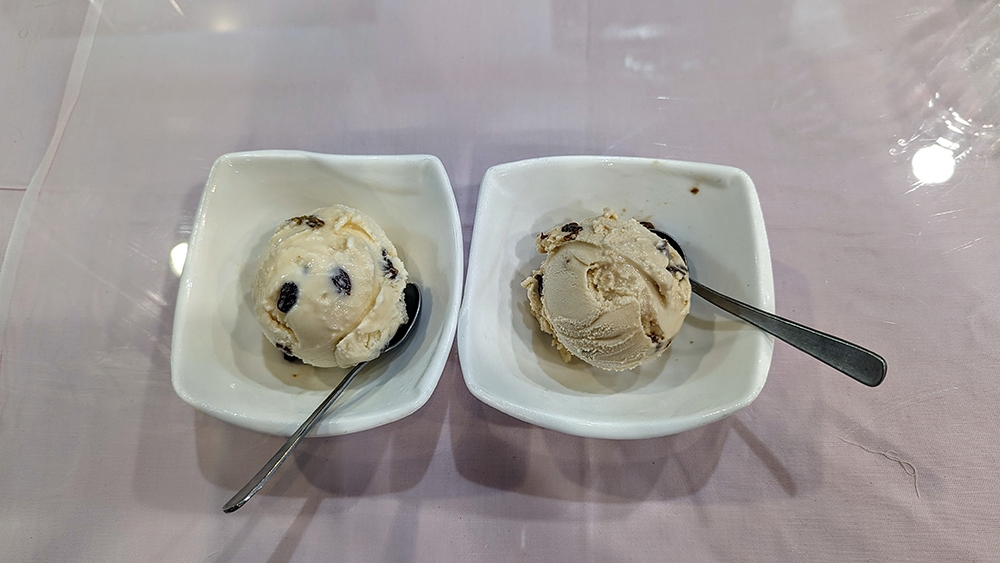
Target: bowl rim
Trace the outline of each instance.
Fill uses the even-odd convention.
[[[565,416],[515,403],[483,386],[470,359],[475,355],[470,339],[474,324],[472,310],[478,288],[483,284],[479,272],[470,267],[466,278],[462,307],[459,314],[458,348],[464,381],[472,394],[482,402],[520,420],[545,428],[582,437],[605,439],[641,439],[665,436],[696,428],[724,418],[748,406],[758,397],[766,382],[773,354],[773,337],[761,332],[763,343],[748,376],[752,378],[750,389],[738,400],[710,411],[655,420],[616,422],[583,420],[579,417]],[[728,165],[644,157],[589,155],[562,155],[527,159],[497,164],[487,169],[482,178],[474,225],[478,225],[491,206],[496,190],[500,189],[497,179],[511,170],[572,164],[584,165],[615,164],[646,166],[666,166],[671,169],[718,178],[737,178],[748,199],[753,249],[758,258],[757,291],[750,303],[769,312],[774,312],[774,296],[773,273],[769,246],[758,195],[751,178],[744,170]],[[474,228],[471,238],[469,260],[471,267],[481,253],[485,235]]]
[[[320,424],[309,437],[343,435],[363,431],[397,421],[415,412],[425,405],[439,383],[456,337],[461,300],[455,296],[462,294],[464,282],[463,274],[465,263],[463,233],[456,200],[449,175],[438,157],[428,154],[349,155],[320,153],[300,150],[266,149],[226,153],[217,158],[210,169],[200,197],[188,243],[188,251],[185,264],[206,244],[205,237],[206,207],[216,191],[215,181],[218,169],[226,163],[236,159],[318,159],[335,163],[366,161],[430,162],[436,180],[429,183],[432,192],[438,191],[443,195],[452,241],[451,248],[441,245],[453,258],[451,266],[445,275],[454,288],[445,304],[444,321],[434,337],[438,343],[431,350],[427,366],[417,380],[417,395],[414,400],[385,411],[356,416],[354,426],[359,428],[326,432]],[[181,273],[173,320],[170,361],[172,388],[181,399],[199,411],[229,423],[252,430],[269,434],[287,436],[294,431],[294,426],[289,432],[282,428],[288,424],[275,418],[231,411],[190,392],[185,383],[191,375],[181,373],[180,364],[186,353],[183,336],[194,284],[190,268],[185,267]]]

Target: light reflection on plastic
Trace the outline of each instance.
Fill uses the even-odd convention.
[[[182,242],[173,247],[170,253],[170,267],[173,274],[179,277],[182,273],[188,249],[188,242]]]
[[[216,19],[212,24],[213,31],[220,33],[226,33],[234,31],[238,29],[238,25],[237,22],[224,16]]]
[[[936,143],[918,149],[914,154],[911,161],[913,175],[924,184],[938,184],[943,183],[951,179],[955,170],[956,162],[954,151]]]
[[[627,69],[640,73],[648,77],[656,69],[652,63],[645,62],[635,58],[630,54],[625,56],[624,65]]]
[[[627,28],[617,24],[608,27],[603,31],[602,35],[605,39],[616,40],[648,40],[658,38],[665,35],[665,29],[662,25],[652,24],[641,25]]]

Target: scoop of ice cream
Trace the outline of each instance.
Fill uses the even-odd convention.
[[[567,363],[575,356],[596,367],[612,371],[631,369],[661,354],[676,335],[689,311],[691,288],[686,265],[676,250],[634,219],[622,221],[607,207],[603,215],[565,224],[538,235],[536,241],[537,250],[547,256],[542,266],[520,284],[526,289],[531,309],[542,330],[553,336],[553,344]]]
[[[315,210],[307,215],[289,219],[278,227],[261,255],[252,291],[255,315],[266,337],[288,357],[294,356],[309,364],[320,367],[349,367],[375,358],[407,317],[402,297],[408,274],[393,244],[374,220],[356,209],[340,205]]]

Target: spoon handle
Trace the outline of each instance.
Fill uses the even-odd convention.
[[[873,387],[879,385],[885,377],[887,364],[881,356],[847,341],[813,329],[764,311],[717,292],[691,279],[690,280],[694,292],[714,305],[776,337],[864,384]]]
[[[236,511],[261,489],[268,480],[287,459],[299,443],[313,428],[323,416],[329,408],[341,395],[355,377],[368,362],[362,362],[351,369],[343,379],[331,393],[272,457],[243,488],[234,495],[223,507],[224,513],[230,513]]]

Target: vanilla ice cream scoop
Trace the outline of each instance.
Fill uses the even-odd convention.
[[[375,358],[407,318],[402,296],[408,274],[393,244],[374,220],[358,210],[341,205],[316,210],[307,215],[291,218],[278,227],[261,255],[252,291],[255,315],[266,337],[290,359],[297,358],[316,367],[349,367]]]
[[[565,224],[538,235],[536,241],[537,250],[547,256],[542,266],[520,284],[526,289],[531,309],[542,330],[552,336],[554,345],[567,363],[574,356],[601,369],[616,371],[632,369],[662,353],[679,331],[689,310],[691,290],[686,264],[676,250],[634,219],[623,221],[610,209],[606,208],[603,215]]]

